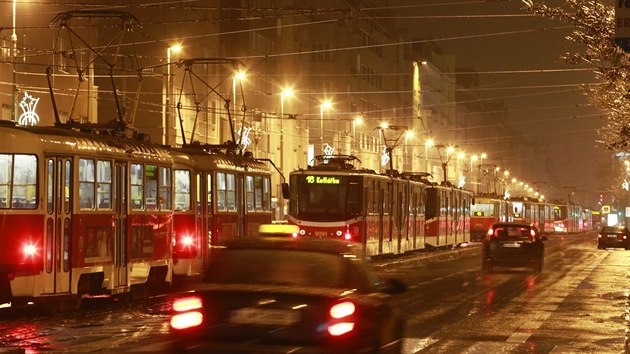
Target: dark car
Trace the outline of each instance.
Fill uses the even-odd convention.
[[[540,234],[535,226],[525,223],[506,222],[493,224],[488,230],[483,241],[482,252],[482,272],[492,272],[494,266],[523,267],[532,267],[536,273],[541,273],[544,261],[544,250],[543,235]]]
[[[369,264],[356,249],[361,245],[338,240],[283,237],[259,237],[232,241],[223,247],[213,249],[205,278],[190,291],[177,295],[173,302],[173,312],[170,322],[170,333],[174,341],[176,351],[204,351],[216,353],[345,353],[366,352],[401,353],[404,321],[391,294],[405,292],[405,285],[396,279],[382,280],[376,277]]]
[[[623,226],[604,226],[600,231],[598,235],[598,249],[615,248],[623,248],[626,250],[630,250],[630,231],[627,227]]]

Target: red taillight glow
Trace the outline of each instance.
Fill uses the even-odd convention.
[[[533,230],[535,229],[530,229],[530,235],[533,237],[537,236],[536,235],[535,231]]]
[[[185,329],[198,326],[203,322],[203,314],[199,312],[196,311],[192,312],[188,312],[175,315],[171,318],[170,325],[173,328],[179,330]]]
[[[626,235],[623,235],[623,238],[624,240],[628,238],[627,237]]]
[[[346,322],[341,322],[343,323],[339,323],[329,326],[328,329],[328,333],[333,336],[339,336],[349,332],[353,330],[354,328],[354,323]]]
[[[350,240],[352,239],[352,235],[348,232],[344,235],[345,240]]]
[[[29,257],[31,257],[37,254],[37,249],[35,245],[31,244],[25,244],[22,251],[23,251],[24,256]]]
[[[332,306],[329,312],[331,317],[335,319],[339,319],[353,314],[356,309],[355,304],[349,301],[344,301],[346,302],[339,303]]]
[[[350,301],[344,301],[336,304],[331,307],[329,313],[333,320],[331,324],[328,327],[328,333],[333,336],[339,336],[352,331],[354,328],[355,324],[351,315],[355,314],[356,308],[355,304]],[[344,322],[337,322],[334,320],[339,320],[340,318]]]
[[[487,235],[490,236],[492,236],[494,232],[495,231],[491,228],[487,231]]]
[[[600,234],[598,234],[598,238],[602,238],[602,235]]]
[[[298,233],[292,233],[292,237],[295,238],[299,237],[298,236]]]
[[[188,311],[202,308],[203,304],[202,303],[201,298],[194,296],[192,297],[188,297],[175,300],[172,307],[174,311],[181,312]]]
[[[192,246],[194,243],[193,237],[189,236],[185,236],[181,238],[181,242],[183,246],[188,247]]]

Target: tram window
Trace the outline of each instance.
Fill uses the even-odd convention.
[[[172,208],[171,197],[171,172],[170,168],[164,167],[159,167],[159,183],[160,185],[159,192],[160,210],[168,210]]]
[[[95,179],[94,160],[81,158],[79,161],[79,204],[81,209],[94,209],[94,193]]]
[[[49,159],[47,163],[47,210],[48,214],[52,214],[54,211],[54,160]]]
[[[226,194],[227,210],[230,211],[236,211],[236,176],[233,174],[226,174],[226,178],[227,184]]]
[[[71,161],[67,160],[65,161],[64,170],[65,170],[64,175],[65,173],[64,180],[64,212],[69,215],[71,206],[70,201],[70,191],[72,174],[71,165]]]
[[[0,208],[4,209],[9,208],[9,202],[10,198],[9,196],[11,175],[13,170],[12,165],[12,156],[8,154],[0,154]]]
[[[264,177],[263,182],[263,187],[262,200],[263,208],[266,212],[271,210],[271,194],[270,189],[271,191],[271,185],[270,178],[268,177]]]
[[[254,203],[255,203],[254,177],[252,176],[246,176],[246,196],[247,210],[250,211],[254,211],[255,209]]]
[[[131,189],[131,208],[134,210],[142,210],[144,207],[144,173],[142,164],[131,164],[130,171],[130,177],[131,181],[130,185]]]
[[[212,180],[212,175],[213,174],[210,173],[206,174],[207,182],[207,201],[206,199],[207,205],[207,214],[211,214],[213,209],[212,206],[212,201],[213,203],[212,196],[212,185],[213,187]]]
[[[157,199],[158,177],[158,169],[156,165],[145,165],[145,184],[146,206],[146,210],[157,210]]]
[[[111,179],[111,161],[97,161],[97,207],[99,210],[106,209],[111,209],[111,188],[112,184]]]
[[[175,170],[175,210],[181,211],[185,211],[190,210],[190,171],[186,170]]]
[[[226,177],[225,173],[217,173],[216,185],[217,191],[217,207],[218,211],[223,211],[227,210],[226,203]]]
[[[255,199],[255,207],[256,211],[260,211],[264,210],[263,207],[263,177],[261,176],[256,176],[254,177]]]
[[[360,188],[359,179],[352,178],[349,182],[348,186],[347,199],[347,212],[353,214],[361,214],[361,192]]]
[[[197,173],[196,176],[196,182],[195,186],[196,196],[195,202],[196,206],[196,213],[198,214],[202,214],[203,210],[202,209],[202,204],[201,200],[202,192],[202,185],[201,174]]]
[[[16,154],[14,156],[13,171],[12,191],[11,195],[12,199],[12,208],[23,209],[34,209],[37,205],[36,187],[37,175],[37,158],[33,155],[24,155]]]

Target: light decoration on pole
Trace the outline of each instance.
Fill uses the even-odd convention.
[[[390,160],[389,152],[386,146],[383,149],[381,156],[381,166],[385,166]]]
[[[332,156],[334,152],[334,147],[326,143],[324,148],[323,151],[325,156]]]
[[[40,98],[35,98],[27,93],[26,91],[22,100],[19,104],[23,112],[20,116],[18,120],[18,125],[35,125],[39,123],[40,118],[36,112],[36,108]]]
[[[239,140],[244,149],[245,149],[251,144],[251,140],[248,136],[252,128],[250,127],[241,127],[238,131],[239,136]]]
[[[458,181],[458,188],[463,188],[465,186],[466,182],[466,176],[462,175],[460,175]]]

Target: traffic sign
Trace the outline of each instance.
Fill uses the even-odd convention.
[[[615,43],[621,47],[625,52],[630,52],[630,0],[618,0],[620,1],[615,1],[616,5],[615,10]]]
[[[605,214],[609,214],[611,210],[610,206],[609,205],[606,205],[602,206],[602,213]]]

